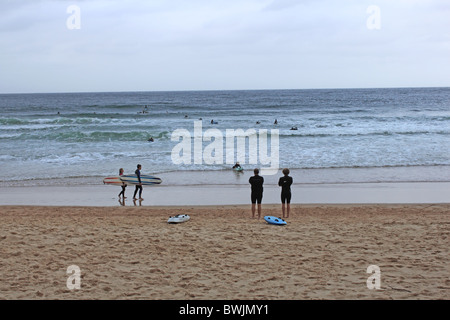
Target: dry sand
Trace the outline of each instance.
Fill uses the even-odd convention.
[[[263,219],[251,219],[250,206],[160,207],[82,207],[0,206],[0,299],[281,299],[293,300],[308,299],[450,299],[449,237],[450,231],[450,204],[390,204],[384,205],[354,204],[350,205],[294,205],[287,226],[268,225]],[[368,290],[366,282],[370,274],[366,273],[368,265],[378,265],[381,271],[381,290]],[[81,289],[69,290],[66,285],[69,276],[66,272],[70,265],[78,265],[81,271]],[[178,225],[170,225],[166,223],[169,216],[182,213],[189,214],[192,220]],[[263,205],[263,215],[280,215],[280,205]]]

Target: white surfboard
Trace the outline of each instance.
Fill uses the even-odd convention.
[[[177,215],[169,218],[168,221],[168,223],[173,224],[178,223],[182,223],[187,221],[190,220],[190,216],[189,215],[181,214],[182,215]]]

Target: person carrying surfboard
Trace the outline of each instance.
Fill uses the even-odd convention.
[[[118,194],[119,198],[120,198],[122,194],[124,200],[126,198],[125,195],[126,183],[124,182],[122,182],[122,191]],[[122,176],[124,172],[124,170],[125,169],[121,168],[119,170],[119,176]]]
[[[136,169],[135,173],[138,179],[139,183],[139,184],[136,185],[133,197],[133,200],[137,200],[136,197],[136,195],[139,189],[139,200],[144,200],[142,197],[142,193],[143,189],[142,184],[140,170],[141,170],[141,166],[139,163],[137,166],[137,171]]]
[[[290,171],[288,168],[284,168],[282,172],[283,172],[284,176],[280,178],[278,184],[282,189],[281,194],[282,210],[283,218],[289,218],[290,208],[291,195],[291,191],[290,186],[292,185],[293,181],[292,177],[289,176]],[[286,211],[287,215],[285,217],[285,213]]]
[[[255,218],[256,204],[258,204],[258,220],[261,216],[261,205],[263,193],[263,188],[264,178],[260,176],[259,175],[259,169],[255,167],[254,172],[254,176],[253,176],[249,178],[249,182],[251,185],[251,191],[252,213],[252,218]]]

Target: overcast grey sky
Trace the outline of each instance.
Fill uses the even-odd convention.
[[[194,90],[340,88],[450,86],[450,0],[178,0],[71,0],[0,0],[0,93],[46,92]],[[76,5],[81,12],[67,11],[70,5]]]

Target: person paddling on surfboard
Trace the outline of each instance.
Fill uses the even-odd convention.
[[[122,191],[118,194],[119,198],[120,198],[122,194],[124,200],[126,198],[125,195],[126,184],[127,183],[123,182],[121,188],[122,186]],[[125,169],[121,168],[119,170],[119,176],[122,176],[124,172],[124,170]]]
[[[137,200],[136,197],[136,195],[139,189],[139,200],[144,200],[142,197],[142,191],[143,189],[142,184],[140,170],[141,170],[141,166],[139,163],[137,166],[137,171],[136,169],[135,173],[138,179],[139,183],[139,184],[136,185],[133,197],[133,200]]]
[[[236,169],[242,169],[242,168],[239,162],[235,162],[237,163],[231,168]]]
[[[251,185],[251,191],[252,213],[252,218],[255,218],[256,204],[257,202],[258,206],[258,218],[262,217],[261,216],[261,204],[263,193],[263,188],[264,178],[260,176],[259,175],[259,169],[255,167],[254,172],[254,176],[250,177],[249,182]]]

